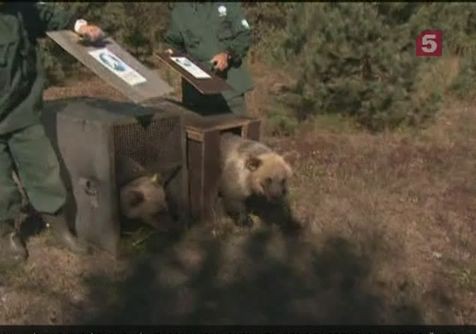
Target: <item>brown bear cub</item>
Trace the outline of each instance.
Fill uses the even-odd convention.
[[[292,174],[292,169],[282,157],[264,144],[256,141],[245,139],[237,135],[227,132],[221,135],[221,145],[220,150],[222,167],[219,191],[225,211],[230,215],[237,224],[243,226],[252,226],[252,221],[248,214],[253,203],[263,202],[282,209],[288,209],[287,195],[288,191],[288,181]]]
[[[117,178],[119,190],[120,210],[122,215],[128,219],[145,223],[155,228],[160,229],[169,228],[172,222],[170,216],[165,192],[158,175],[149,173],[142,165],[131,159],[123,156],[119,156],[117,162]]]

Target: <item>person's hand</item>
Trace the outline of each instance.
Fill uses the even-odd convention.
[[[216,55],[211,59],[211,63],[213,64],[213,68],[219,71],[223,71],[227,69],[229,65],[228,61],[229,59],[229,54],[225,52],[223,52]]]
[[[165,52],[166,53],[170,55],[170,56],[173,55],[174,51],[170,48],[168,49],[166,49]]]
[[[92,42],[95,42],[100,40],[104,38],[105,34],[104,33],[98,26],[89,24],[88,24],[81,26],[78,31],[79,34],[87,39]]]

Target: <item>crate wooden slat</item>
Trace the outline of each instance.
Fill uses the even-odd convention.
[[[233,129],[240,129],[242,136],[248,138],[247,134],[249,131],[254,140],[259,140],[259,133],[260,121],[255,118],[242,116],[238,116],[231,114],[220,114],[212,116],[202,117],[195,114],[189,114],[185,116],[185,123],[187,128],[187,132],[190,137],[195,137],[200,136],[205,131],[221,131]]]

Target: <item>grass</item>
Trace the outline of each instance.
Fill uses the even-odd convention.
[[[474,169],[476,165],[474,139],[475,129],[471,104],[453,101],[445,105],[437,122],[419,133],[404,130],[399,132],[371,135],[361,132],[344,131],[337,135],[334,129],[327,130],[316,125],[306,133],[301,132],[296,140],[282,141],[286,152],[294,152],[294,165],[297,177],[293,189],[300,192],[295,205],[319,233],[334,233],[361,244],[364,251],[372,255],[374,261],[378,261],[375,287],[381,274],[388,277],[385,285],[391,286],[393,281],[404,280],[407,293],[403,296],[413,296],[422,309],[426,309],[426,318],[429,323],[455,321],[458,317],[456,313],[475,312],[471,304],[474,299],[474,261],[471,257],[475,250],[476,243],[473,220],[475,216],[476,200]],[[432,297],[428,294],[441,284],[452,295],[450,305],[445,305],[447,299],[438,294]],[[403,295],[395,288],[387,297]],[[428,307],[429,299],[434,299],[439,306]],[[440,258],[451,259],[452,264],[443,262]],[[381,240],[381,245],[367,240]],[[453,311],[454,319],[448,318]]]

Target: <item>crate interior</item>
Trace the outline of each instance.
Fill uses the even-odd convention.
[[[176,115],[169,115],[166,117],[158,117],[154,119],[146,125],[136,122],[132,122],[124,124],[115,124],[113,127],[113,141],[114,153],[117,158],[120,155],[130,158],[143,166],[152,173],[158,172],[167,182],[165,190],[169,200],[174,208],[180,200],[181,193],[177,193],[177,189],[180,189],[182,180],[177,172],[185,168],[185,161],[183,161],[182,130],[181,118]]]
[[[242,134],[242,126],[239,126],[235,127],[229,128],[225,130],[222,130],[221,133],[228,133],[226,132],[232,133],[236,135],[241,136]]]
[[[164,172],[182,162],[181,139],[181,125],[179,116],[172,116],[154,119],[149,124],[145,126],[137,122],[125,124],[117,124],[113,126],[114,148],[115,155],[124,155],[136,161],[148,169],[155,172]]]

